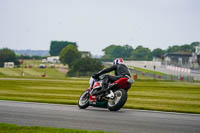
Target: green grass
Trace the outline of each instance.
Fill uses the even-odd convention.
[[[156,71],[145,69],[137,67],[129,66],[129,67],[142,72],[146,73],[150,73],[162,76],[167,76],[168,74]]]
[[[14,77],[36,78],[42,77],[40,76],[45,73],[46,75],[45,79],[46,78],[63,79],[67,78],[64,76],[67,75],[63,72],[58,71],[59,68],[47,68],[43,69],[36,67],[38,68],[22,68],[24,69],[20,68],[0,68],[0,77],[11,77],[15,76]],[[21,76],[22,71],[23,69],[24,75],[25,76]]]
[[[4,75],[1,71],[0,74],[0,75]]]
[[[135,88],[134,86],[133,91],[130,91],[129,96],[128,103],[127,101],[126,107],[142,109],[158,110],[165,111],[185,112],[200,113],[200,86],[198,85],[179,82],[153,81],[144,81],[140,80],[142,81],[136,83]]]
[[[41,60],[24,60],[23,66],[22,64],[19,68],[0,68],[0,77],[7,77],[24,78],[41,78],[41,75],[46,74],[46,77],[44,78],[59,79],[65,79],[66,77],[66,72],[63,72],[59,67],[61,66],[66,68],[67,70],[67,66],[63,66],[60,64],[55,64],[56,67],[55,68],[51,68],[51,64],[49,63],[42,63]],[[48,67],[46,68],[39,68],[40,64],[44,64]],[[22,76],[22,72],[24,72],[24,76]],[[33,68],[29,68],[30,64],[32,67]]]
[[[40,61],[42,60],[24,60],[24,65],[34,65],[32,64],[37,65],[44,64]]]
[[[168,111],[183,112],[200,113],[200,88],[199,84],[179,82],[164,81],[160,80],[159,81],[153,80],[137,80],[128,93],[129,94],[127,103],[125,105],[126,108],[128,108],[154,110]],[[42,80],[34,79],[28,79],[24,80],[22,79],[14,80],[16,79],[10,80],[8,79],[4,80],[0,80],[0,99],[5,100],[13,100],[22,101],[39,102],[52,103],[73,104],[77,104],[78,99],[82,92],[89,87],[87,78],[68,78],[64,80],[58,80],[46,79]]]
[[[13,124],[0,123],[0,133],[109,133],[107,132],[99,131],[95,131],[81,130],[75,129],[59,128],[46,127],[32,126],[20,126]]]

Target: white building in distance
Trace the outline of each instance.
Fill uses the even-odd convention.
[[[81,55],[82,58],[87,57],[91,57],[92,56],[90,52],[88,51],[80,51]]]
[[[4,68],[14,68],[15,64],[14,66],[14,62],[4,62]]]
[[[52,63],[60,63],[59,56],[49,56],[51,57],[47,57],[47,62]]]

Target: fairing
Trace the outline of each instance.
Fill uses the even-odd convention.
[[[127,88],[129,83],[128,84],[128,79],[130,78],[120,78],[120,79],[114,82],[115,84],[116,82],[119,88],[123,88],[126,89]]]

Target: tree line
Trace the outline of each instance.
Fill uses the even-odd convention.
[[[199,45],[200,45],[200,42],[193,42],[190,44],[178,45],[170,46],[166,49],[165,50],[160,48],[153,49],[152,51],[148,48],[144,47],[140,45],[135,48],[135,50],[132,46],[128,45],[119,46],[121,45],[115,45],[113,44],[107,47],[102,50],[104,52],[104,56],[102,56],[102,60],[107,61],[111,61],[116,58],[121,57],[122,57],[127,60],[139,60],[150,61],[154,58],[152,57],[162,58],[163,55],[167,53],[182,52],[190,53],[195,52],[195,47]]]
[[[4,66],[4,62],[13,62],[16,64],[14,65],[19,65],[20,63],[14,51],[10,49],[6,48],[2,48],[1,50],[0,48],[0,67],[3,67]]]
[[[84,57],[83,58],[81,54],[78,50],[77,47],[71,44],[68,45],[62,49],[59,55],[61,63],[65,65],[66,63],[68,66],[69,70],[67,74],[67,76],[87,76],[91,75],[91,74],[99,71],[103,68],[103,64],[102,63],[99,59],[95,59],[88,56]]]
[[[20,64],[19,60],[21,59],[30,60],[32,59],[39,60],[47,58],[48,57],[42,56],[38,56],[34,55],[36,56],[22,55],[16,55],[14,51],[10,49],[6,48],[2,48],[1,50],[0,48],[0,67],[4,67],[4,62],[15,62],[13,63],[17,66],[21,65]]]
[[[88,76],[103,69],[103,65],[101,61],[99,59],[95,59],[88,56],[84,57],[82,57],[81,53],[80,53],[75,45],[71,44],[69,44],[60,51],[59,55],[61,63],[65,65],[67,64],[69,69],[67,76]],[[15,54],[13,50],[6,48],[2,48],[4,49],[0,49],[0,67],[2,67],[4,66],[4,62],[14,62],[16,66],[19,66],[20,64],[19,60],[22,59],[31,59],[35,58],[33,59],[41,59],[45,58],[40,56],[27,56],[21,55],[19,56]]]
[[[77,42],[63,41],[51,41],[50,46],[50,51],[49,52],[51,56],[58,56],[63,48],[64,48],[69,45],[74,45],[72,46],[78,47],[76,43]]]
[[[91,75],[91,74],[101,70],[103,67],[103,66],[102,62],[98,59],[94,59],[88,56],[84,57],[83,58],[80,51],[78,51],[78,44],[77,46],[76,42],[64,41],[51,41],[50,47],[50,51],[49,52],[51,56],[59,56],[60,58],[61,63],[65,65],[67,64],[69,69],[67,76],[87,76]]]
[[[66,74],[69,76],[80,76],[91,75],[91,74],[101,70],[103,67],[103,65],[101,61],[111,61],[116,58],[121,57],[122,57],[127,60],[147,60],[145,61],[152,60],[154,56],[155,57],[161,58],[164,54],[174,52],[186,52],[190,53],[195,51],[195,47],[199,45],[200,45],[200,42],[193,42],[190,44],[178,45],[170,46],[166,49],[165,50],[160,48],[153,49],[152,51],[148,48],[141,46],[141,45],[136,47],[135,49],[131,46],[127,44],[122,46],[113,44],[103,49],[104,55],[101,59],[94,59],[90,57],[82,57],[81,53],[78,50],[78,46],[75,42],[63,41],[52,41],[50,45],[50,51],[51,56],[60,56],[60,59],[63,64],[67,64],[69,67],[69,72]],[[17,55],[12,50],[7,48],[2,48],[4,49],[0,49],[0,67],[4,67],[4,62],[13,62],[16,64],[14,65],[19,65],[19,60],[22,59],[42,59],[46,57],[37,56],[33,56]]]

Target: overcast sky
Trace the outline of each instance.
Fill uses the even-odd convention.
[[[200,0],[0,0],[0,48],[7,47],[13,49],[49,50],[51,40],[63,40],[77,42],[80,50],[90,51],[94,54],[103,54],[102,49],[111,44],[123,45],[128,44],[134,48],[139,45],[142,45],[151,49],[157,48],[158,47],[164,49],[171,45],[189,44],[194,41],[200,41]]]

